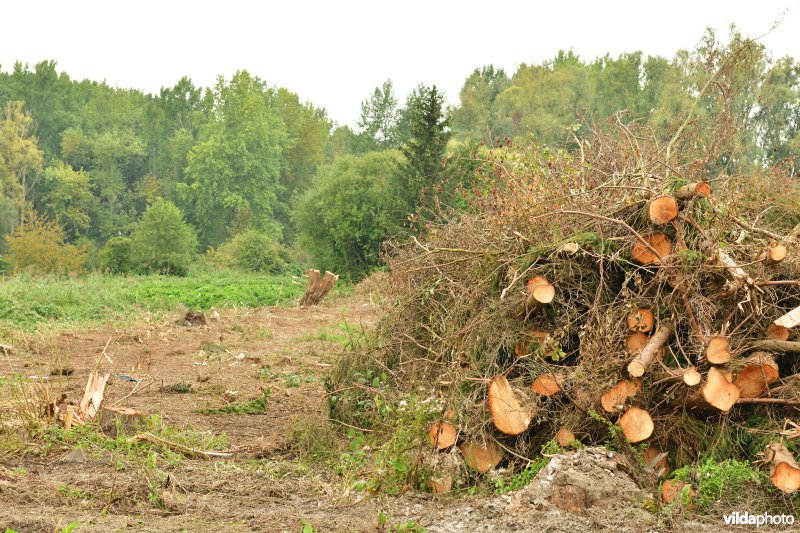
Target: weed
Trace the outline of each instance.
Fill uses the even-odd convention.
[[[270,392],[270,388],[265,389],[260,397],[248,402],[232,403],[219,408],[198,410],[202,414],[222,414],[251,415],[262,414],[266,412],[267,408],[267,402]]]
[[[697,488],[697,494],[692,501],[701,512],[709,512],[715,509],[723,502],[726,507],[734,508],[740,503],[746,503],[742,499],[752,500],[753,495],[769,485],[768,478],[763,471],[753,468],[749,462],[730,459],[718,462],[708,458],[705,462],[683,467],[673,472],[672,478],[689,483]],[[756,508],[750,508],[750,512],[757,512]]]
[[[184,382],[180,382],[164,387],[162,391],[167,392],[182,394],[186,394],[195,392],[192,384]]]

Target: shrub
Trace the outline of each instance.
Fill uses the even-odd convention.
[[[181,210],[170,202],[162,199],[157,199],[145,212],[135,226],[132,235],[132,256],[137,269],[143,272],[182,276],[186,274],[197,249],[198,243],[194,230],[185,220]]]
[[[14,232],[4,237],[6,248],[4,259],[14,271],[24,271],[34,274],[62,274],[81,271],[86,261],[86,253],[84,249],[65,243],[64,229],[60,224],[42,217],[31,210],[27,213],[25,222],[16,227]]]
[[[362,279],[375,267],[381,264],[380,253],[382,243],[401,232],[408,209],[407,197],[399,190],[405,161],[398,151],[369,152],[362,156],[342,156],[337,158],[331,166],[321,171],[319,181],[299,199],[294,214],[300,242],[312,255],[317,265],[353,280]]]
[[[135,264],[133,260],[133,242],[130,238],[124,237],[112,237],[100,251],[100,268],[104,271],[113,274],[128,274],[135,271]]]
[[[273,237],[253,229],[235,235],[232,239],[220,246],[214,255],[215,260],[225,266],[252,272],[260,272],[277,274],[283,272],[287,267],[287,250]]]

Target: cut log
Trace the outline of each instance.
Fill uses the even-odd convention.
[[[429,440],[432,448],[443,450],[452,446],[456,443],[458,431],[453,425],[447,422],[438,422],[436,423],[432,423],[429,427]]]
[[[601,406],[605,411],[610,413],[624,410],[624,405],[627,399],[635,395],[641,388],[641,379],[634,379],[632,380],[621,380],[613,387],[601,396]]]
[[[553,301],[555,294],[555,288],[542,276],[533,276],[527,283],[527,291],[528,295],[527,302],[528,309],[533,309],[543,305],[549,304]]]
[[[710,184],[704,181],[703,182],[689,183],[679,188],[675,193],[676,197],[681,200],[687,200],[696,197],[704,198],[709,196],[712,192]]]
[[[549,397],[560,391],[560,387],[556,378],[551,374],[544,374],[537,377],[532,383],[531,388],[533,392],[542,396]]]
[[[488,402],[495,427],[502,432],[509,435],[517,435],[525,431],[530,424],[532,417],[531,412],[523,406],[505,376],[497,375],[490,381],[488,389]]]
[[[576,440],[575,436],[573,432],[566,428],[561,428],[556,435],[556,441],[560,447],[564,448],[570,445],[574,441]]]
[[[327,295],[337,282],[339,277],[331,272],[327,271],[324,276],[320,279],[320,272],[315,269],[308,270],[308,282],[306,291],[300,301],[300,307],[317,305],[323,301]]]
[[[785,245],[775,242],[769,244],[768,248],[764,250],[758,255],[757,260],[762,261],[767,266],[771,266],[779,263],[783,261],[787,254],[787,249]]]
[[[103,401],[106,384],[111,374],[100,376],[97,371],[93,371],[90,375],[86,385],[84,395],[79,405],[78,416],[82,421],[93,419],[99,410]]]
[[[670,254],[672,247],[672,242],[664,233],[654,233],[642,238],[658,253],[656,254],[649,248],[637,239],[632,245],[631,250],[631,255],[633,260],[641,265],[659,264],[663,258]]]
[[[479,472],[484,473],[496,467],[503,458],[503,453],[502,449],[489,439],[484,442],[479,442],[475,441],[462,443],[459,447],[466,463],[469,467]]]
[[[721,411],[726,412],[736,403],[740,396],[739,388],[728,380],[720,370],[715,367],[711,367],[708,372],[706,379],[700,390],[700,395],[707,404]]]
[[[675,198],[671,196],[666,195],[660,196],[651,201],[648,208],[648,212],[651,222],[657,225],[661,225],[666,224],[675,219],[678,214],[678,204]]]
[[[626,438],[631,443],[637,443],[645,440],[652,435],[654,427],[653,421],[648,412],[643,409],[636,407],[631,407],[625,412],[619,420],[618,425],[621,427]]]
[[[671,479],[666,479],[662,481],[661,494],[662,500],[666,503],[670,503],[683,493],[684,488],[689,484],[684,481]],[[690,486],[688,493],[690,501],[695,495],[695,490]]]
[[[777,489],[786,494],[790,494],[800,489],[800,468],[791,451],[784,445],[778,442],[771,442],[767,447],[765,458],[770,464],[771,482]]]
[[[672,332],[672,326],[669,324],[662,324],[652,337],[648,341],[644,348],[639,352],[629,364],[627,368],[629,374],[633,377],[641,377],[652,363],[655,359],[660,350],[665,344],[669,338]]]
[[[730,290],[737,290],[743,284],[753,287],[755,284],[754,280],[726,253],[720,250],[717,255],[718,263],[725,267],[734,279],[730,286]]]
[[[644,308],[640,308],[630,313],[627,318],[627,326],[631,331],[643,333],[649,333],[654,328],[654,314],[652,310]]]
[[[649,445],[645,451],[644,458],[645,466],[652,469],[658,477],[662,478],[667,476],[670,471],[668,459],[668,454],[662,451],[654,445]]]
[[[769,384],[773,383],[779,379],[779,369],[773,357],[769,353],[763,352],[757,352],[748,358],[743,367],[738,373],[734,384],[740,389],[740,398],[757,398],[767,391]]]
[[[758,349],[776,352],[787,353],[800,353],[800,342],[796,341],[765,340],[764,340],[752,342],[753,347]]]
[[[684,383],[688,386],[692,387],[698,385],[702,380],[702,376],[698,370],[694,367],[688,367],[683,373],[682,378]]]
[[[766,331],[766,335],[768,339],[776,340],[780,340],[784,341],[789,339],[790,333],[790,329],[780,325],[771,322]]]
[[[729,350],[730,346],[730,342],[726,337],[720,336],[712,336],[709,341],[705,351],[705,354],[708,361],[713,364],[725,364],[731,361],[732,356]]]
[[[643,333],[639,332],[636,332],[631,334],[626,337],[625,346],[626,351],[630,354],[636,354],[644,348],[647,344],[650,338],[650,337]]]
[[[799,325],[800,325],[800,306],[798,306],[777,319],[773,322],[775,325],[782,326],[788,329],[791,329]]]

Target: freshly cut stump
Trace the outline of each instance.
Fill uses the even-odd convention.
[[[739,389],[741,398],[756,398],[760,396],[768,390],[768,386],[778,380],[779,376],[779,368],[773,357],[769,353],[763,352],[756,352],[746,361],[744,366],[738,373],[734,383]]]
[[[762,251],[758,258],[758,260],[762,261],[765,265],[770,266],[780,263],[787,257],[787,249],[785,245],[773,241],[766,250]]]
[[[706,348],[705,354],[708,361],[713,364],[724,364],[729,363],[732,357],[729,350],[730,346],[730,342],[726,337],[720,336],[712,336]]]
[[[620,411],[624,408],[624,405],[628,398],[634,396],[641,388],[641,380],[637,379],[631,380],[622,380],[601,396],[601,405],[605,411],[610,413]]]
[[[676,218],[678,214],[678,204],[676,199],[670,196],[665,195],[656,198],[650,202],[648,209],[649,218],[654,224],[659,225],[667,224],[668,223]]]
[[[534,276],[527,282],[527,291],[528,295],[527,304],[529,308],[534,308],[552,303],[555,296],[555,289],[553,285],[549,283],[547,279],[542,276]]]
[[[556,435],[556,440],[559,446],[563,448],[568,446],[571,443],[576,440],[575,436],[573,432],[566,428],[561,428]]]
[[[532,391],[542,396],[549,397],[559,392],[560,388],[556,378],[550,374],[544,374],[537,377],[533,382],[531,386]]]
[[[637,239],[632,245],[631,250],[631,255],[634,261],[644,266],[654,264],[659,264],[662,258],[670,254],[672,247],[672,242],[664,233],[654,233],[643,238],[657,253],[653,253],[653,251]]]
[[[507,435],[517,435],[525,431],[530,424],[532,416],[529,410],[523,406],[505,376],[499,375],[491,379],[488,389],[488,400],[491,414],[496,428]]]
[[[682,378],[684,382],[687,386],[695,386],[699,384],[702,380],[702,376],[698,370],[694,367],[688,367],[684,372]]]
[[[452,446],[456,443],[458,433],[456,427],[447,422],[438,422],[436,423],[432,423],[429,428],[429,438],[431,446],[439,450],[443,450]]]
[[[679,188],[675,195],[678,199],[687,200],[696,197],[704,198],[709,196],[712,191],[710,184],[704,181],[703,182],[689,183]]]
[[[790,329],[780,325],[772,323],[767,327],[766,334],[767,338],[775,340],[779,340],[784,341],[789,339],[790,335]]]
[[[503,451],[492,441],[488,440],[484,442],[479,442],[475,441],[462,443],[459,447],[466,463],[469,467],[479,472],[484,473],[496,467],[503,458]]]
[[[719,369],[713,367],[708,370],[706,381],[702,386],[700,390],[700,395],[706,403],[721,411],[728,412],[740,397],[739,387],[728,381],[725,376]]]
[[[767,446],[766,459],[770,462],[771,470],[771,483],[782,492],[786,494],[790,494],[800,489],[800,468],[791,451],[783,444],[779,442],[772,442]]]
[[[627,325],[630,330],[635,332],[648,333],[653,329],[655,320],[653,311],[645,308],[640,308],[630,313],[627,318]]]
[[[627,440],[631,443],[637,443],[645,440],[651,436],[654,429],[654,425],[651,417],[648,412],[643,409],[635,407],[631,407],[620,418],[619,423]]]

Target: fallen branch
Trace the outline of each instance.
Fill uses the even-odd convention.
[[[776,352],[793,353],[800,353],[800,341],[765,340],[752,342],[751,347],[758,349]]]
[[[650,339],[643,349],[639,353],[629,364],[627,368],[629,374],[633,377],[641,377],[654,360],[660,348],[665,344],[672,332],[672,326],[669,324],[663,324]]]
[[[199,457],[208,459],[215,458],[229,458],[234,456],[233,452],[211,451],[207,451],[193,448],[160,438],[150,433],[141,433],[130,438],[131,442],[140,442],[145,441],[160,445],[189,457]]]

